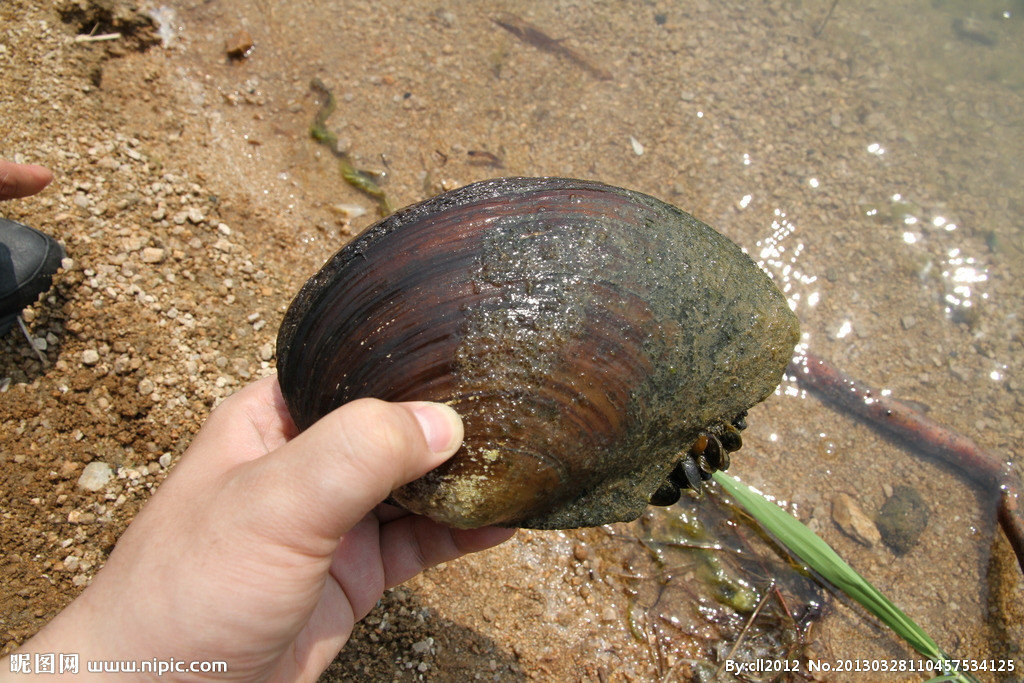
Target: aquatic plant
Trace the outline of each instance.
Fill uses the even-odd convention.
[[[714,480],[754,517],[768,531],[782,544],[816,573],[861,605],[901,637],[918,652],[932,661],[943,675],[939,680],[974,682],[975,678],[968,673],[956,671],[953,658],[946,654],[923,629],[848,564],[822,539],[796,519],[755,489],[720,471],[713,475]]]

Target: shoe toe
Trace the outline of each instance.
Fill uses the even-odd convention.
[[[22,309],[35,301],[40,294],[50,288],[53,274],[59,269],[65,253],[60,244],[50,237],[30,227],[8,219],[0,218],[0,322],[6,323],[8,318],[13,319]]]

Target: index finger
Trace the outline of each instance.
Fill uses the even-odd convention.
[[[0,159],[0,200],[4,200],[25,197],[36,194],[48,185],[53,180],[53,173],[44,167],[30,164],[17,164]]]

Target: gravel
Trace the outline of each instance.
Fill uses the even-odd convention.
[[[86,465],[77,481],[77,485],[83,489],[93,492],[103,490],[113,477],[113,470],[109,464],[101,462],[92,462]]]

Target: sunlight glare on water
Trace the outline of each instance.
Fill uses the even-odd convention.
[[[797,241],[791,245],[797,227],[788,220],[784,211],[777,208],[770,226],[771,234],[756,241],[757,257],[756,262],[776,283],[785,296],[791,309],[796,312],[802,300],[809,306],[815,305],[820,299],[819,291],[804,292],[804,288],[817,282],[817,276],[805,274],[800,264],[800,257],[804,249],[804,243]]]

